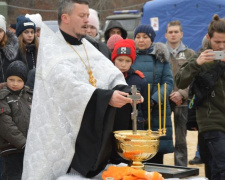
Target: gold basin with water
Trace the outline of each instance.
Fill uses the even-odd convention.
[[[137,130],[137,131],[136,135],[135,133],[134,135],[132,130],[123,130],[119,131],[114,131],[114,135],[116,140],[116,149],[118,154],[123,158],[132,162],[129,166],[136,168],[144,169],[144,164],[143,166],[142,161],[145,161],[150,159],[155,156],[158,151],[159,147],[159,139],[160,137],[158,133],[153,131],[150,133],[147,131],[141,130]]]

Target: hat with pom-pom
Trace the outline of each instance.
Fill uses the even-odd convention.
[[[99,31],[100,21],[99,23],[98,12],[95,10],[90,8],[89,11],[89,16],[88,21],[89,19],[88,25],[90,25],[94,26],[97,30],[97,33]]]
[[[31,21],[35,23],[36,27],[37,27],[41,28],[42,20],[42,16],[38,13],[36,14],[26,14],[25,17],[29,18]]]
[[[5,17],[2,15],[0,15],[0,27],[5,33],[6,31],[6,24]]]

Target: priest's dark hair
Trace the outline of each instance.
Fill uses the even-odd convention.
[[[89,5],[89,4],[88,0],[59,0],[58,7],[58,23],[60,26],[61,22],[61,18],[62,14],[66,13],[67,14],[71,14],[74,8],[74,3],[83,4],[85,4]]]

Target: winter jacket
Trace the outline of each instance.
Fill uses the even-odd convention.
[[[168,49],[170,53],[170,57],[169,61],[171,66],[172,74],[173,72],[174,79],[175,81],[175,76],[178,71],[183,64],[187,62],[189,58],[195,54],[195,51],[191,50],[193,49],[190,49],[181,42],[179,47],[175,50],[174,50],[170,47],[169,47],[168,43],[166,44]],[[174,91],[178,91],[183,97],[182,103],[183,102],[181,106],[187,106],[188,102],[188,88],[182,89],[178,89],[175,83],[174,86]]]
[[[105,39],[105,42],[107,42],[109,38],[109,34],[110,30],[114,28],[118,28],[120,29],[122,34],[122,38],[125,39],[127,38],[127,32],[123,27],[120,22],[119,22],[115,20],[111,20],[108,25],[106,30],[105,31],[104,35]]]
[[[36,68],[33,69],[28,72],[27,78],[26,85],[27,86],[30,88],[30,91],[33,91],[35,82],[35,78]]]
[[[23,55],[19,47],[19,45],[17,37],[10,31],[6,31],[6,34],[8,38],[8,40],[5,46],[4,47],[0,47],[0,83],[5,82],[6,82],[5,75],[6,77],[6,71],[10,63],[14,61],[15,60],[20,60],[26,63],[25,57]]]
[[[96,41],[95,39],[89,36],[86,36],[85,39],[86,39],[97,49],[110,60],[111,58],[111,52],[105,43]]]
[[[154,43],[148,51],[137,51],[137,56],[133,65],[131,66],[135,69],[143,72],[148,83],[150,83],[151,91],[151,101],[154,101],[154,105],[152,109],[151,118],[151,129],[154,131],[158,131],[159,127],[159,118],[158,97],[158,83],[160,84],[161,100],[162,108],[161,114],[162,112],[162,123],[163,121],[164,87],[164,83],[167,83],[167,97],[169,96],[173,89],[173,77],[169,62],[169,53],[167,48],[165,44],[159,43]],[[172,130],[171,113],[170,106],[168,102],[168,98],[167,99],[166,108],[166,136],[160,138],[160,142],[159,151],[164,154],[173,152]],[[162,125],[163,128],[163,122]]]
[[[196,112],[196,118],[199,130],[199,133],[210,131],[221,131],[225,133],[225,109],[224,111],[225,105],[225,71],[222,76],[218,79],[216,83],[213,91],[210,96],[209,96],[204,100],[203,100],[202,104],[197,107]],[[189,62],[185,63],[180,69],[176,75],[175,77],[177,86],[179,88],[185,88],[190,85],[195,76],[199,74],[200,72],[205,71],[211,68],[215,63],[219,63],[219,61],[215,61],[208,63],[204,63],[202,66],[198,65],[196,61],[199,56],[201,52],[198,53],[191,58]],[[209,50],[212,47],[208,47]],[[223,63],[225,62],[220,62]]]
[[[1,156],[3,156],[7,154],[15,153],[23,151],[26,141],[27,133],[28,131],[31,107],[32,97],[32,93],[27,89],[29,88],[25,87],[21,90],[18,92],[14,92],[10,90],[6,87],[4,87],[4,88],[0,90],[0,150]]]
[[[30,44],[26,46],[26,58],[29,70],[34,69],[32,68],[36,68],[36,49],[34,44]]]

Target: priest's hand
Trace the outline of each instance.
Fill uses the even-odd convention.
[[[136,101],[136,104],[143,103],[144,101],[144,99],[142,95],[141,97],[140,99]],[[141,95],[140,93],[137,93],[137,95]],[[133,106],[133,101],[132,104]]]
[[[129,94],[121,91],[115,90],[117,91],[114,91],[112,96],[109,102],[109,104],[110,106],[119,108],[123,106],[128,103],[132,103],[132,99],[131,99],[127,97]]]

